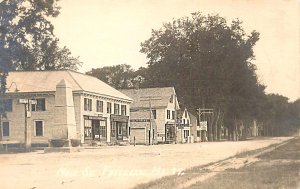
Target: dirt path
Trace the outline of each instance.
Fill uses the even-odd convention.
[[[245,151],[261,148],[274,144],[281,143],[291,138],[267,138],[269,139],[234,142],[219,142],[169,145],[141,146],[104,147],[99,149],[87,150],[75,153],[62,153],[44,154],[43,151],[23,154],[4,154],[0,155],[0,189],[13,188],[83,188],[87,187],[100,188],[131,188],[139,184],[148,182],[168,175],[179,174],[184,170],[195,166],[202,165],[221,160]]]

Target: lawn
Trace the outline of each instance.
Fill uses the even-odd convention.
[[[298,139],[294,139],[287,144],[280,147],[268,153],[258,156],[261,160],[247,167],[242,168],[237,170],[228,170],[219,174],[216,176],[205,181],[194,185],[189,188],[192,189],[217,189],[221,188],[226,189],[251,189],[255,188],[272,189],[295,189],[300,188],[300,138],[296,138]]]

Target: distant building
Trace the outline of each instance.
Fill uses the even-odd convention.
[[[175,110],[179,110],[179,106],[174,87],[165,87],[161,88],[153,88],[135,89],[131,89],[119,90],[135,101],[131,105],[131,112],[138,111],[147,110],[151,109],[157,128],[157,133],[153,133],[157,136],[157,141],[160,143],[171,143],[175,142],[176,138],[175,131]]]
[[[150,111],[144,110],[138,110],[130,112],[130,141],[132,145],[135,141],[135,144],[142,144],[146,145],[157,144],[157,127],[154,119],[153,118],[153,114],[150,115]]]
[[[29,134],[32,145],[47,144],[49,139],[58,138],[71,138],[80,139],[82,143],[88,143],[93,141],[110,142],[129,140],[129,112],[132,99],[101,81],[94,77],[72,71],[63,70],[59,71],[22,71],[10,72],[7,79],[7,84],[8,90],[3,100],[7,113],[7,117],[2,119],[1,123],[3,140],[15,140],[24,143],[24,131],[26,122],[29,129]],[[30,105],[26,105],[29,101]],[[25,119],[25,112],[27,115]]]
[[[199,142],[200,140],[200,129],[198,125],[198,121],[196,117],[186,108],[177,111],[178,124],[177,122],[177,136],[178,142],[185,143],[190,142],[188,143]]]

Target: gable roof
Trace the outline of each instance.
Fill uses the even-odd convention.
[[[149,101],[147,97],[152,97],[151,104],[152,107],[167,107],[169,102],[170,102],[171,98],[173,98],[175,94],[175,90],[174,87],[164,87],[162,88],[152,88],[132,89],[124,89],[120,90],[120,91],[134,100],[135,101],[131,104],[131,108],[148,108],[149,106]],[[178,101],[177,104],[178,106]]]
[[[132,99],[97,78],[80,73],[74,71],[66,70],[59,70],[55,71],[19,71],[9,72],[7,79],[7,86],[11,88],[6,93],[11,93],[17,88],[19,92],[29,93],[36,92],[52,92],[56,91],[56,86],[63,78],[71,86],[73,91],[82,91],[99,94],[104,96],[122,99],[128,101],[132,101]]]

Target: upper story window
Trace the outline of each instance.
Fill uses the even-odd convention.
[[[45,98],[41,98],[39,99],[34,99],[32,100],[36,100],[37,103],[36,104],[32,104],[31,106],[31,110],[34,111],[45,111],[46,109]]]
[[[2,122],[2,128],[3,126],[2,131],[2,135],[5,136],[9,136],[10,132],[8,131],[10,131],[9,126],[9,122]]]
[[[172,119],[175,119],[175,111],[172,111]]]
[[[119,108],[120,105],[115,103],[114,106],[114,114],[119,115],[120,111],[119,109],[120,107]]]
[[[185,118],[187,118],[187,111],[185,111]]]
[[[107,102],[107,113],[112,113],[112,104],[109,102]]]
[[[92,99],[86,98],[84,98],[84,110],[87,111],[92,111]]]
[[[170,100],[170,101],[168,102],[173,103],[173,95],[171,95]]]
[[[0,106],[1,110],[4,110],[6,112],[12,112],[12,99],[2,99],[0,103],[1,105]]]
[[[126,108],[127,108],[126,105],[121,105],[121,115],[127,115]]]
[[[152,110],[153,117],[155,120],[157,116],[156,111],[157,110]]]
[[[170,110],[167,110],[167,119],[170,119],[171,114],[170,116]]]
[[[190,124],[188,118],[187,121],[187,125],[189,125]]]
[[[97,100],[96,103],[97,109],[96,107],[97,111],[98,112],[103,112],[103,101]]]

